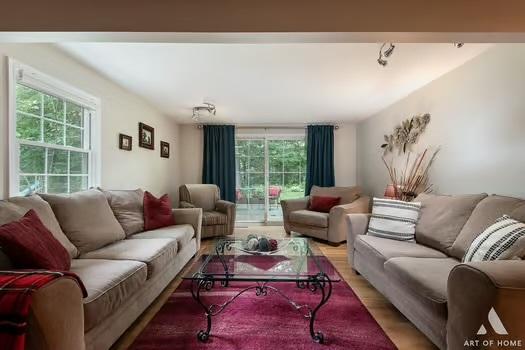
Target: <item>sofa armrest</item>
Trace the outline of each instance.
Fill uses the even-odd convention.
[[[354,266],[353,262],[354,242],[358,235],[366,235],[370,218],[370,214],[359,213],[355,213],[346,215],[347,231],[346,229],[347,237],[347,244],[348,260],[351,266]]]
[[[202,208],[180,208],[178,209],[172,209],[172,211],[176,224],[189,224],[193,226],[198,250],[200,247],[201,237],[202,215]]]
[[[296,199],[281,200],[281,206],[283,213],[283,222],[286,233],[290,233],[289,217],[290,213],[294,211],[308,209],[309,197],[304,197]]]
[[[227,230],[228,234],[233,234],[234,229],[235,225],[236,215],[236,205],[235,203],[223,200],[220,200],[216,202],[216,210],[227,215],[227,223],[228,227]]]
[[[351,203],[335,206],[330,210],[329,217],[328,234],[327,241],[334,243],[339,243],[347,240],[348,224],[345,216],[352,213],[368,213],[370,200],[368,197],[361,197]]]
[[[525,325],[523,318],[523,312],[525,308],[525,261],[518,260],[478,262],[457,265],[451,272],[448,279],[447,291],[448,295],[447,300],[448,313],[447,330],[447,346],[449,350],[464,349],[465,340],[494,341],[508,339],[521,339],[524,343]],[[508,335],[498,335],[495,331],[499,328],[493,316],[491,323],[488,319],[488,315],[493,307]],[[488,333],[484,335],[476,335],[482,324]]]
[[[84,334],[83,297],[80,288],[76,281],[68,277],[63,277],[53,281],[35,292],[32,297],[32,302],[27,336],[26,341],[26,349],[33,350],[64,350],[77,349],[81,350],[85,349]]]

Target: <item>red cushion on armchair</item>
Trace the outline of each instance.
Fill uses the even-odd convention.
[[[0,245],[5,254],[9,257],[15,267],[23,269],[41,269],[63,271],[69,271],[71,263],[69,253],[44,225],[34,210],[30,209],[21,219],[0,226]]]
[[[319,196],[310,196],[309,210],[313,211],[320,212],[328,213],[331,209],[333,207],[340,204],[341,198],[341,197]]]
[[[157,198],[147,191],[145,191],[144,196],[143,204],[144,208],[144,222],[145,230],[151,230],[159,228],[168,226],[175,225],[175,221],[173,216],[171,202],[168,195],[166,194],[159,198]]]

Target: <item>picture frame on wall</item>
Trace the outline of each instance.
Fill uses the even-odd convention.
[[[148,125],[143,123],[139,123],[139,146],[147,149],[154,150],[154,128]]]
[[[120,133],[119,136],[119,149],[127,151],[131,151],[132,149],[132,138],[131,136]]]
[[[169,158],[170,154],[170,145],[168,142],[162,141],[160,143],[160,156],[163,158]]]

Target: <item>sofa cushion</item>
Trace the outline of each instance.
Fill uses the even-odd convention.
[[[72,258],[77,257],[79,253],[77,249],[65,235],[50,205],[38,195],[32,195],[25,197],[13,197],[8,200],[11,203],[17,206],[23,214],[32,208],[35,211],[42,222],[51,232],[56,239],[62,244]]]
[[[340,197],[340,204],[347,204],[351,203],[360,197],[361,193],[361,188],[357,186],[347,187],[326,187],[312,186],[310,193],[311,196],[321,196]]]
[[[413,201],[422,203],[419,220],[416,226],[416,241],[421,244],[440,250],[448,254],[454,242],[476,206],[488,194],[463,195],[451,196],[427,194],[421,194]]]
[[[192,226],[188,224],[183,224],[181,225],[175,225],[153,230],[143,232],[130,236],[129,239],[140,239],[163,238],[169,238],[177,240],[178,250],[180,250],[188,244],[194,236],[194,230]]]
[[[206,211],[208,212],[203,212],[202,221],[203,225],[207,226],[216,225],[226,225],[228,220],[227,216],[226,214],[215,211]]]
[[[320,196],[310,196],[310,201],[308,209],[312,211],[322,212],[327,213],[329,213],[332,208],[340,204],[341,199],[340,197]]]
[[[415,227],[419,217],[419,212],[422,204],[418,202],[407,202],[398,200],[374,198],[373,203],[372,214],[369,223],[367,235],[402,241],[415,242]]]
[[[46,227],[39,218],[35,211],[31,208],[22,218],[0,226],[0,245],[5,253],[16,268],[29,269],[40,269],[64,271],[69,271],[71,259],[67,251]]]
[[[84,305],[84,314],[85,332],[89,331],[122,305],[131,295],[138,291],[145,282],[147,277],[147,268],[145,263],[135,261],[92,259],[72,259],[71,271],[78,275],[86,288],[88,295],[83,301]]]
[[[73,244],[79,249],[80,253],[86,253],[111,243],[125,238],[125,233],[113,214],[104,194],[97,190],[94,189],[66,195],[59,195],[43,194],[41,195],[51,206],[64,232]]]
[[[127,236],[144,231],[144,211],[143,206],[144,192],[141,188],[134,190],[102,190],[107,199],[110,206],[118,222],[119,222]]]
[[[157,238],[155,239],[129,239],[118,241],[99,249],[81,255],[79,259],[96,259],[119,260],[131,260],[143,262],[148,266],[148,279],[163,271],[166,266],[172,262],[177,252],[177,241],[174,239],[167,239]]]
[[[328,213],[324,213],[307,210],[298,210],[290,213],[289,218],[290,222],[303,225],[319,227],[325,228],[328,227],[328,221],[329,215]]]
[[[144,226],[145,230],[151,230],[173,225],[175,225],[175,222],[172,210],[171,200],[167,194],[165,194],[159,198],[157,198],[147,190],[144,194]]]
[[[385,262],[389,259],[396,257],[409,257],[432,258],[448,258],[445,254],[439,251],[423,245],[412,242],[397,241],[383,238],[365,235],[358,235],[354,242],[354,249],[363,256],[367,257],[368,261],[367,263],[373,264],[375,268],[382,270]]]
[[[461,262],[453,258],[425,258],[403,257],[396,257],[388,260],[384,265],[386,274],[390,280],[395,281],[406,286],[410,290],[419,295],[423,301],[427,303],[444,304],[447,302],[447,282],[450,271]]]
[[[505,214],[509,215],[523,204],[525,209],[525,201],[516,198],[493,195],[484,199],[478,203],[471,215],[463,227],[453,244],[450,251],[450,255],[458,259],[462,259],[473,241],[480,234],[488,227],[493,224],[495,220]]]
[[[512,211],[509,216],[514,219],[521,222],[525,222],[525,201],[524,203]]]
[[[215,210],[216,206],[216,202],[220,199],[220,195],[218,186],[211,184],[188,184],[180,186],[179,190],[180,200],[192,204],[197,208],[202,208],[204,212],[211,211]]]

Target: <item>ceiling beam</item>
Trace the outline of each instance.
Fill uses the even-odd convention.
[[[525,33],[525,0],[496,1],[492,0],[286,0],[77,0],[26,0],[22,1],[5,1],[0,12],[0,31],[11,32],[33,32],[37,31],[58,32],[133,32],[224,33],[313,33],[318,32],[393,33]]]

